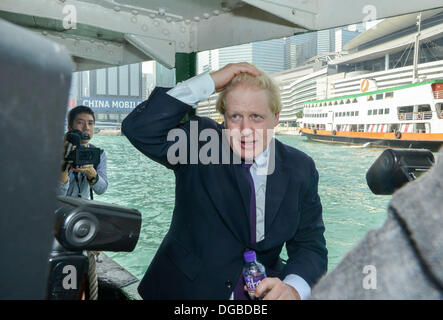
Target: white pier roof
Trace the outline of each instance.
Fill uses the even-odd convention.
[[[154,59],[171,69],[175,64],[175,53],[189,53],[263,40],[285,37],[304,32],[318,30],[438,8],[442,6],[441,0],[406,1],[402,0],[374,0],[370,2],[358,0],[172,0],[0,0],[0,17],[35,31],[65,46],[73,58],[76,70],[91,69],[126,64]]]

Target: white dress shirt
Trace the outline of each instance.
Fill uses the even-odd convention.
[[[211,76],[207,73],[201,74],[178,84],[167,92],[167,94],[195,108],[200,101],[207,100],[215,91],[215,86]],[[250,170],[254,183],[256,198],[256,238],[257,242],[264,240],[265,234],[265,200],[267,175],[263,174],[258,174],[258,170],[262,171],[268,164],[267,157],[268,149],[255,158]],[[302,300],[308,298],[311,293],[311,288],[305,280],[299,276],[294,274],[290,274],[285,277],[284,282],[297,290]],[[233,292],[230,299],[233,300]]]

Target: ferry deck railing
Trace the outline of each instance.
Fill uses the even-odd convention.
[[[443,99],[443,91],[433,91],[434,97],[434,99]]]
[[[404,120],[427,120],[432,119],[432,111],[427,111],[425,112],[419,112],[403,113],[399,113],[398,115],[398,119],[403,121]]]

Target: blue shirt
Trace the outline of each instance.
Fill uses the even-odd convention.
[[[77,182],[74,174],[70,169],[69,171],[68,178],[68,182],[64,185],[59,179],[56,194],[58,196],[71,196],[76,197],[81,196],[81,198],[88,199],[90,198],[90,185],[85,174],[77,173]],[[106,153],[103,151],[100,157],[100,162],[96,169],[98,176],[98,180],[95,184],[91,186],[94,192],[99,195],[104,193],[107,189],[108,184],[106,171],[107,165],[107,160]]]

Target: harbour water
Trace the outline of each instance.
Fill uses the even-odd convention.
[[[337,145],[312,142],[301,136],[276,136],[280,141],[304,151],[315,160],[320,179],[319,184],[319,192],[323,207],[323,217],[326,229],[325,236],[329,253],[328,273],[334,268],[351,248],[357,244],[367,231],[380,227],[386,219],[386,209],[391,196],[374,196],[367,186],[365,176],[367,170],[384,149],[380,149]],[[94,195],[97,200],[138,209],[143,215],[142,229],[138,243],[134,251],[130,253],[106,253],[112,258],[140,279],[146,270],[169,227],[174,204],[174,173],[149,159],[139,152],[122,136],[112,136],[96,135],[92,142],[98,147],[105,149],[108,159],[108,178],[109,184],[107,192],[100,196]],[[287,258],[284,250],[281,257]]]

